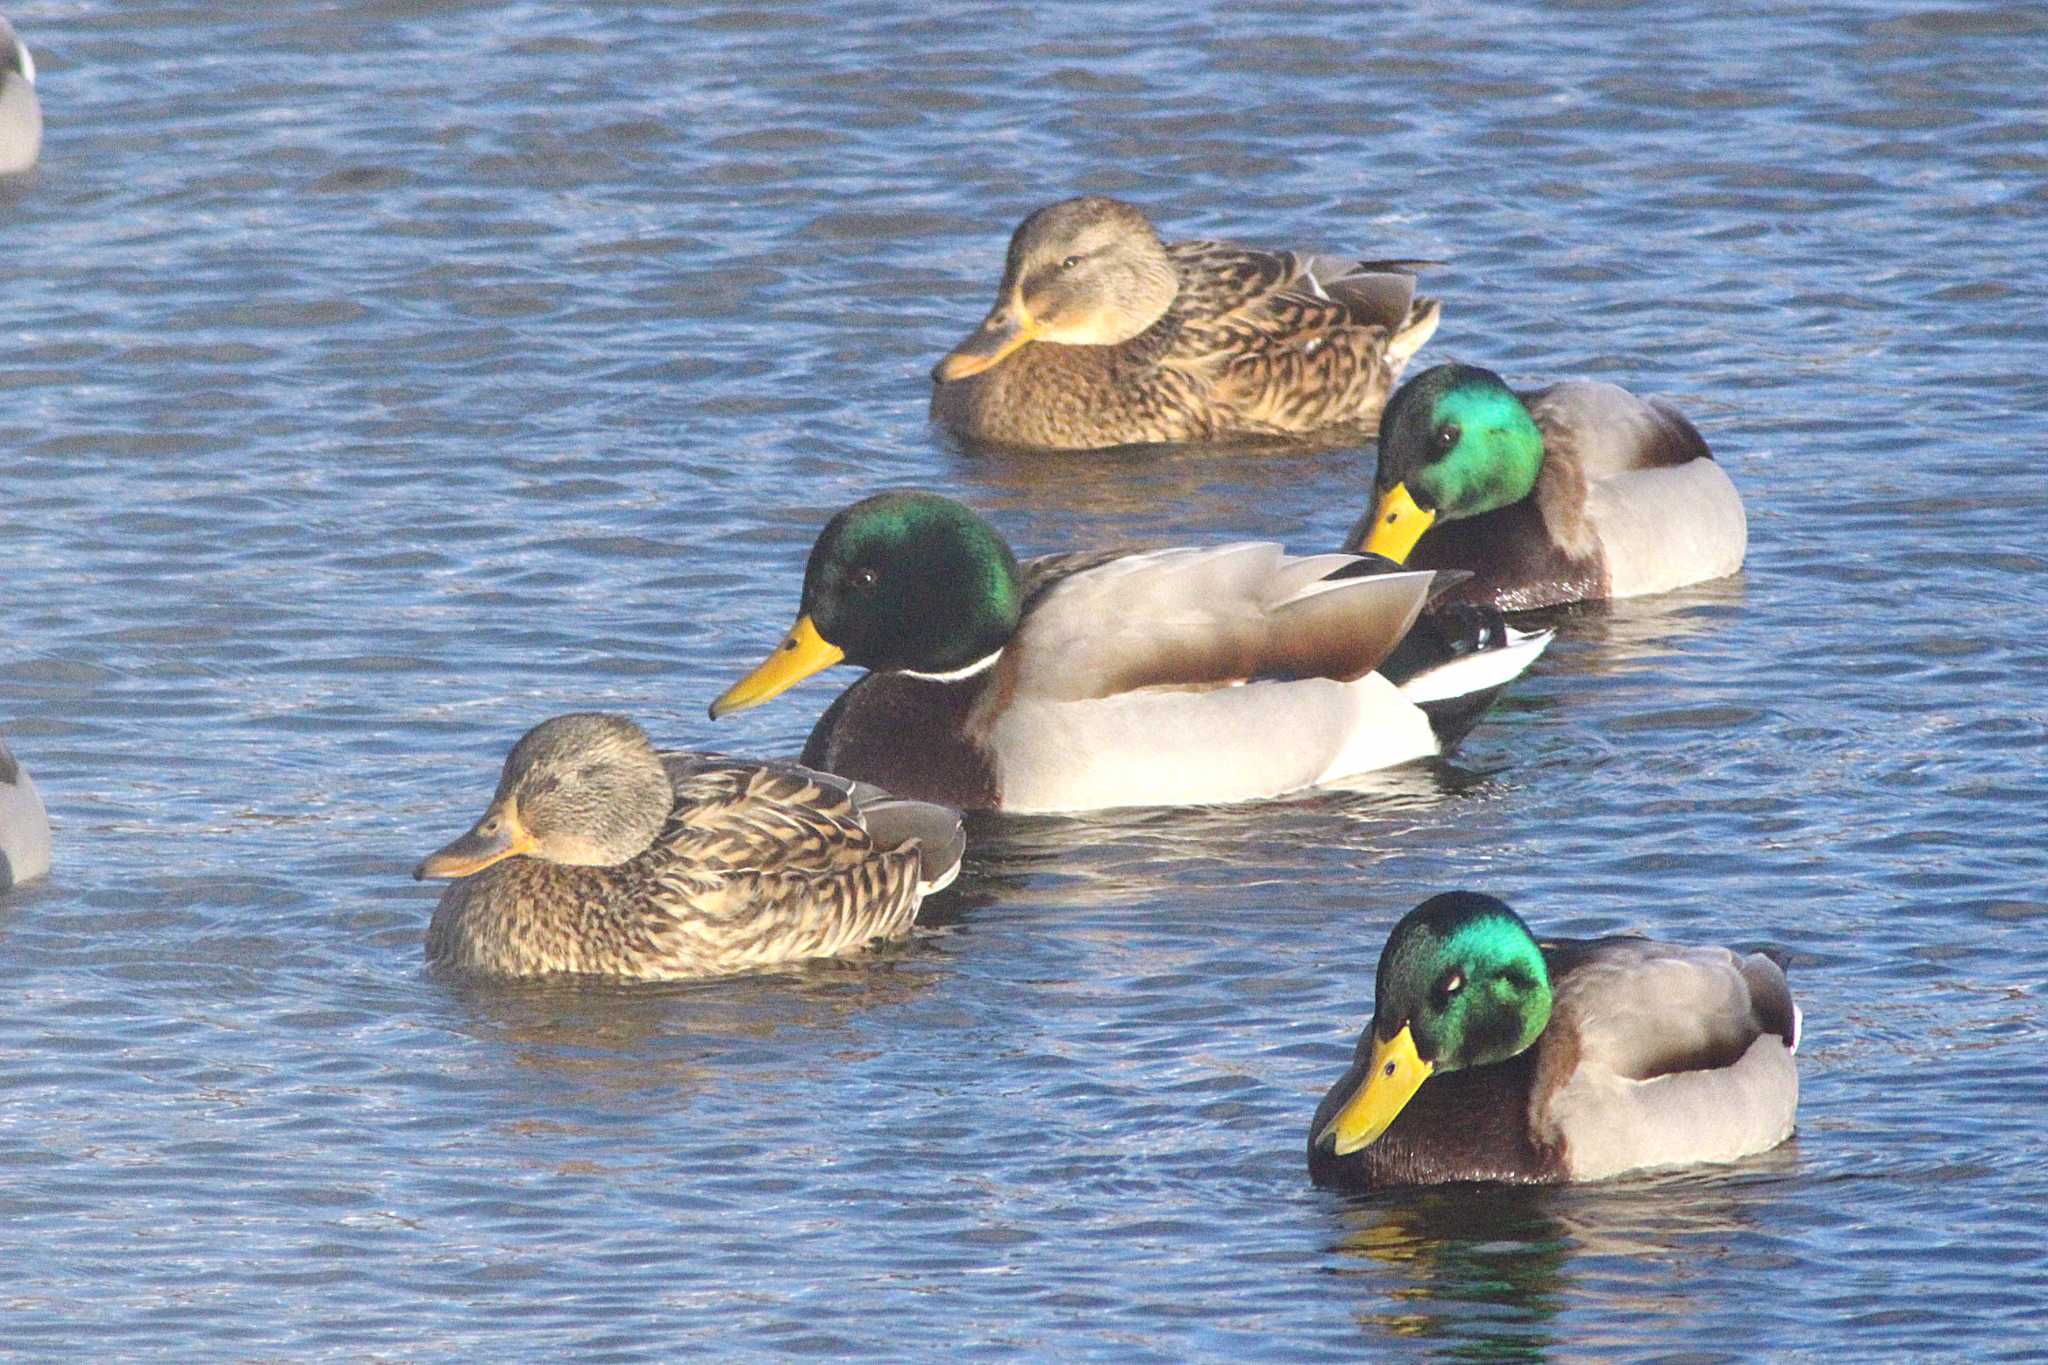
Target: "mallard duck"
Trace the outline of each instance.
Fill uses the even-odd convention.
[[[871,669],[823,714],[803,751],[805,764],[963,808],[1035,812],[1228,802],[1286,794],[1442,751],[1430,711],[1441,708],[1453,725],[1469,724],[1472,698],[1503,686],[1539,655],[1549,635],[1517,635],[1493,645],[1417,660],[1397,679],[1374,671],[1411,629],[1434,577],[1416,572],[1345,578],[1364,563],[1352,555],[1289,556],[1276,544],[1062,554],[1019,562],[997,531],[967,507],[931,493],[898,491],[866,499],[833,516],[811,551],[796,626],[768,659],[711,705],[713,718],[763,702],[841,660]]]
[[[46,811],[32,779],[0,739],[0,890],[46,875],[51,865],[52,842]]]
[[[0,17],[0,175],[19,173],[34,166],[39,156],[42,136],[42,117],[35,88],[36,70],[31,54],[4,17]]]
[[[1748,534],[1742,499],[1694,426],[1667,402],[1640,399],[1611,383],[1567,382],[1517,396],[1495,372],[1465,365],[1441,365],[1408,380],[1387,405],[1380,430],[1375,509],[1353,531],[1346,547],[1417,567],[1468,570],[1474,575],[1453,596],[1510,611],[1659,592],[1735,573],[1743,564]]]
[[[498,976],[585,973],[644,979],[692,978],[841,953],[908,931],[926,895],[951,883],[965,847],[958,813],[789,765],[677,752],[658,753],[640,726],[620,716],[579,712],[554,718],[532,729],[510,752],[491,805],[473,829],[419,863],[415,878],[457,878],[442,896],[427,935],[426,954],[433,965]]]
[[[1164,244],[1141,210],[1114,199],[1091,196],[1055,203],[1028,216],[1013,235],[995,306],[982,325],[935,367],[931,416],[964,437],[997,444],[1056,449],[1210,440],[1239,435],[1290,436],[1340,427],[1368,434],[1396,378],[1438,326],[1439,303],[1414,296],[1416,262],[1363,262],[1205,241]]]
[[[1770,958],[1626,937],[1537,940],[1520,917],[1493,896],[1456,891],[1430,898],[1396,924],[1379,959],[1374,1017],[1361,1038],[1351,1068],[1321,1102],[1310,1128],[1307,1159],[1315,1183],[1351,1189],[1468,1180],[1549,1183],[1599,1179],[1645,1168],[1730,1161],[1777,1146],[1792,1133],[1799,1085],[1794,1061],[1801,1021],[1783,972]]]

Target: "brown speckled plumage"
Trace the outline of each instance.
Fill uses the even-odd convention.
[[[565,865],[537,856],[511,856],[449,885],[427,934],[426,954],[433,966],[504,976],[581,973],[645,979],[697,978],[846,951],[908,931],[927,892],[950,881],[961,851],[958,816],[940,807],[895,800],[877,791],[792,766],[671,752],[660,756],[674,787],[673,805],[650,846],[614,866]]]
[[[1033,315],[1057,306],[1088,323],[1108,345],[1039,338],[1024,344],[981,373],[936,383],[930,415],[966,438],[997,444],[1059,449],[1220,439],[1235,436],[1298,436],[1335,429],[1367,438],[1401,369],[1437,327],[1439,304],[1413,294],[1414,277],[1397,263],[1357,262],[1204,240],[1163,245],[1136,208],[1092,197],[1053,205],[1027,219],[1017,232],[996,310],[1024,308],[1036,286],[1048,301],[1034,306]],[[1078,283],[1061,298],[1041,261],[1063,262],[1089,241],[1105,242],[1094,254],[1127,256],[1130,269]],[[1144,293],[1140,270],[1147,261],[1170,284],[1154,297]],[[1067,336],[1092,335],[1078,323]]]

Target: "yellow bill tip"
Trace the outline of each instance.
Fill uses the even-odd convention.
[[[1383,1135],[1434,1070],[1434,1065],[1419,1058],[1409,1026],[1405,1025],[1392,1039],[1382,1040],[1375,1034],[1364,1081],[1317,1136],[1317,1143],[1331,1147],[1336,1155],[1343,1156],[1362,1150]]]
[[[809,614],[799,619],[780,645],[763,662],[714,701],[708,709],[712,720],[766,702],[808,677],[842,661],[845,651],[822,638]]]
[[[1006,357],[1012,347],[999,353],[983,354],[971,354],[958,351],[950,354],[933,368],[932,377],[936,383],[946,383],[968,378],[986,371]]]
[[[1421,508],[1403,483],[1387,490],[1379,499],[1372,517],[1369,531],[1359,549],[1364,553],[1377,554],[1403,565],[1422,536],[1434,523],[1437,513]]]
[[[472,875],[507,858],[531,853],[536,847],[535,841],[512,813],[493,810],[474,828],[421,861],[412,872],[415,880],[460,878]],[[487,832],[486,825],[496,826]]]
[[[934,382],[946,383],[980,374],[992,368],[1018,349],[1039,335],[1040,328],[1019,303],[1013,303],[1006,309],[1000,309],[933,368]]]

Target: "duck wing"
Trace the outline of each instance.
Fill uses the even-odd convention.
[[[1182,278],[1176,305],[1185,326],[1197,335],[1236,339],[1240,345],[1252,339],[1277,336],[1301,340],[1338,327],[1379,327],[1391,332],[1403,326],[1413,311],[1417,270],[1435,262],[1401,260],[1369,261],[1283,250],[1273,251],[1216,241],[1175,242],[1167,248]]]
[[[831,880],[874,866],[906,866],[913,873],[918,897],[944,887],[956,876],[966,843],[960,813],[947,806],[895,797],[881,788],[789,762],[744,760],[709,754],[664,753],[678,799],[670,827],[678,831],[676,850],[702,866],[719,871]]]
[[[1122,554],[1063,575],[1040,588],[1004,656],[1016,692],[1045,700],[1087,700],[1148,689],[1208,689],[1264,678],[1350,680],[1362,677],[1391,652],[1412,626],[1428,595],[1431,574],[1409,572],[1333,580],[1328,576],[1357,558],[1339,554],[1291,557],[1276,543],[1243,543],[1218,547]],[[1051,572],[1032,560],[1026,574]]]
[[[1638,1081],[1689,1070],[1704,1070],[1731,1065],[1765,1032],[1777,1034],[1788,1046],[1792,1039],[1789,989],[1781,969],[1761,954],[1739,956],[1725,948],[1684,946],[1624,936],[1595,942],[1557,981],[1553,1017],[1568,1022],[1579,1041],[1580,1064]]]
[[[1545,1057],[1532,1106],[1539,1131],[1563,1139],[1573,1176],[1588,1179],[1649,1166],[1729,1160],[1774,1146],[1791,1132],[1798,1082],[1792,1059],[1799,1021],[1782,969],[1761,954],[1740,956],[1724,948],[1682,946],[1623,937],[1585,943],[1545,943],[1557,994],[1545,1036]]]
[[[1664,399],[1643,399],[1613,384],[1589,381],[1568,381],[1520,396],[1544,437],[1546,459],[1566,458],[1580,469],[1588,485],[1638,470],[1671,467],[1713,457],[1702,435],[1686,417]]]
[[[1213,241],[1170,246],[1182,271],[1182,292],[1175,305],[1181,327],[1163,365],[1198,377],[1212,405],[1231,414],[1231,424],[1248,430],[1284,433],[1375,419],[1399,371],[1434,332],[1440,315],[1438,302],[1415,295],[1415,276],[1403,267],[1414,262],[1364,262],[1287,251],[1269,252]]]

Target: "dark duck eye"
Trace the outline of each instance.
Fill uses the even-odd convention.
[[[1081,257],[1077,255],[1070,255],[1062,260],[1059,264],[1058,268],[1063,271],[1071,270],[1077,266],[1081,262]]]
[[[1445,424],[1437,429],[1434,437],[1436,449],[1441,452],[1447,452],[1456,446],[1462,435],[1461,428],[1456,424]]]
[[[871,567],[864,566],[855,569],[849,577],[849,581],[852,587],[858,590],[864,590],[872,588],[878,580],[877,571]]]

